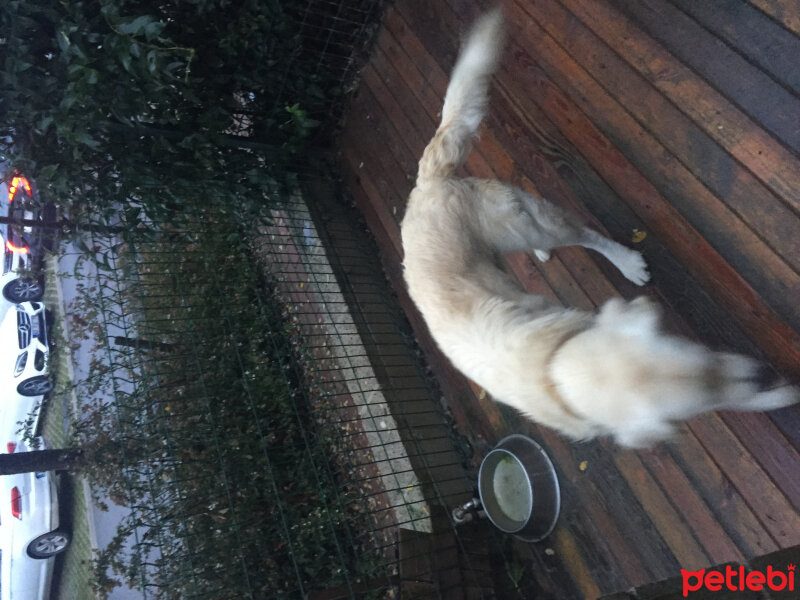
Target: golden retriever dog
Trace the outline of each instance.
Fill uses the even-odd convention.
[[[633,283],[642,285],[650,279],[643,256],[583,226],[577,217],[548,202],[502,182],[454,176],[465,159],[485,113],[490,79],[502,52],[504,27],[500,10],[483,15],[470,33],[453,72],[443,106],[441,124],[421,157],[416,185],[410,196],[402,225],[405,277],[410,295],[422,313],[436,342],[456,367],[500,401],[578,441],[609,434],[621,445],[640,448],[672,436],[677,422],[717,409],[772,410],[800,400],[797,390],[783,382],[771,389],[761,389],[758,362],[740,355],[713,352],[697,344],[662,332],[658,307],[643,296],[632,301],[611,299],[596,314],[563,308],[546,297],[528,294],[502,269],[501,254],[525,249],[546,262],[553,247],[579,245],[603,254]]]

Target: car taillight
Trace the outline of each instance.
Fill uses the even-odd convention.
[[[14,442],[8,442],[7,445],[7,452],[10,454],[14,453],[16,449],[17,444]]]
[[[11,491],[11,508],[12,516],[18,519],[22,520],[22,501],[20,492],[18,488],[14,487]]]
[[[14,253],[25,254],[29,251],[27,247],[17,247],[13,245],[10,241],[6,241],[6,246],[8,250]]]
[[[12,202],[17,190],[21,187],[26,191],[29,196],[32,195],[31,188],[29,181],[24,177],[20,176],[16,176],[12,178],[11,183],[8,189],[9,203]]]

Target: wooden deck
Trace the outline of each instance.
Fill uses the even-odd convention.
[[[669,328],[715,347],[759,356],[785,375],[800,380],[800,11],[795,0],[506,0],[511,40],[494,84],[489,117],[464,173],[502,178],[580,212],[596,228],[644,252],[653,276],[645,291],[666,307]],[[679,575],[678,571],[749,558],[800,544],[800,407],[764,414],[718,413],[691,421],[677,442],[641,452],[619,450],[606,441],[576,445],[500,406],[455,371],[435,347],[401,283],[399,224],[422,150],[434,132],[461,35],[486,4],[483,0],[397,0],[390,8],[349,112],[341,147],[346,179],[381,247],[384,264],[459,425],[482,453],[509,432],[526,432],[543,443],[556,463],[563,489],[563,512],[558,528],[546,543],[515,546],[525,561],[525,579],[553,598],[588,598]],[[527,254],[509,256],[509,264],[527,290],[554,296],[567,305],[591,309],[617,294],[629,298],[640,293],[597,254],[571,247],[558,251],[546,265]]]

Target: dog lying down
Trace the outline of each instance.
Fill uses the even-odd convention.
[[[800,399],[799,391],[783,382],[771,389],[760,389],[758,362],[743,356],[712,352],[697,344],[661,332],[658,306],[642,296],[630,302],[611,299],[596,314],[563,308],[545,297],[528,294],[500,267],[500,254],[530,249],[544,262],[553,248],[577,244],[603,253],[630,281],[642,286],[650,278],[642,255],[582,226],[577,217],[523,191],[497,181],[455,177],[455,170],[464,162],[485,111],[490,79],[502,51],[503,19],[499,10],[484,15],[474,26],[454,69],[444,102],[441,124],[421,157],[416,187],[411,193],[402,226],[405,276],[410,295],[421,311],[435,340],[454,365],[498,400],[578,441],[610,434],[623,446],[643,447],[672,436],[677,422],[714,409],[769,410],[786,406]]]

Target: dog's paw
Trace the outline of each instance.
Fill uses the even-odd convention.
[[[616,265],[626,278],[635,284],[641,286],[648,282],[650,277],[646,262],[640,253],[630,249],[626,254],[617,261]]]
[[[536,249],[534,253],[538,260],[542,262],[546,262],[550,259],[551,255],[550,252]]]
[[[643,449],[651,447],[658,443],[672,439],[677,434],[677,429],[673,424],[661,421],[654,421],[652,422],[632,423],[622,424],[622,429],[615,432],[615,437],[618,444],[625,447],[633,449]]]

